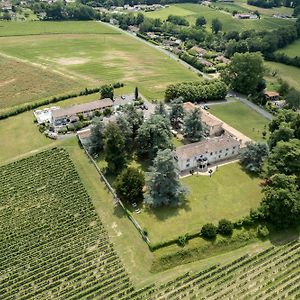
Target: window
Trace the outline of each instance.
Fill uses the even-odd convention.
[[[187,162],[190,162],[190,159],[187,159]]]
[[[221,158],[221,155],[219,155],[218,158]]]
[[[232,154],[235,154],[235,151],[232,151]]]
[[[219,153],[222,153],[222,150],[220,150]]]
[[[227,154],[229,153],[225,153],[225,156],[229,155]]]
[[[210,152],[211,157],[213,154],[213,152]]]
[[[235,146],[232,148],[235,149],[237,147]]]
[[[226,152],[227,151],[230,149],[226,148]]]
[[[190,165],[188,162],[186,165],[187,169]]]

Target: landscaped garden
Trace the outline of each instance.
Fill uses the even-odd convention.
[[[150,209],[143,206],[140,214],[133,214],[144,229],[148,231],[151,242],[156,243],[169,240],[188,233],[194,233],[200,230],[201,226],[209,222],[217,223],[220,219],[225,218],[235,221],[243,217],[249,213],[250,208],[255,208],[260,204],[261,196],[260,179],[250,176],[243,171],[238,163],[221,166],[211,177],[207,176],[195,175],[181,179],[181,182],[188,188],[190,192],[184,205],[178,208],[164,207]]]

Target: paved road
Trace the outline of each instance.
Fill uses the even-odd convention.
[[[185,66],[187,68],[196,73],[201,75],[202,77],[206,79],[210,80],[214,79],[212,77],[198,70],[184,61],[180,59],[174,54],[168,51],[160,46],[157,46],[149,42],[138,37],[134,34],[123,30],[118,27],[115,26],[108,23],[104,23],[100,21],[98,21],[113,28],[138,40],[143,42],[149,46],[158,50],[164,53],[172,59],[173,59]],[[272,114],[271,114],[262,108],[255,104],[249,101],[244,95],[236,93],[232,91],[229,91],[229,94],[235,95],[236,98],[243,103],[263,116],[269,120],[272,120],[273,118]]]

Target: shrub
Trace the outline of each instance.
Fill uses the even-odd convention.
[[[269,234],[269,232],[268,228],[264,225],[259,225],[257,229],[257,233],[258,237],[262,238],[266,238]]]
[[[208,239],[213,239],[215,238],[217,234],[217,230],[216,226],[211,223],[207,223],[209,224],[206,224],[202,227],[201,232],[201,236]]]
[[[183,235],[185,236],[179,236],[177,240],[177,244],[182,247],[183,247],[187,244],[188,240],[187,235]]]
[[[112,110],[109,108],[105,108],[103,112],[103,115],[106,117],[110,116],[112,114]]]
[[[67,130],[70,131],[75,131],[75,126],[73,124],[69,124],[68,126],[67,124]]]
[[[223,235],[231,235],[233,231],[233,225],[231,221],[224,219],[223,219],[219,221],[218,228],[218,233],[222,234]]]

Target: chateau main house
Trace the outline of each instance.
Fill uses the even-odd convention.
[[[195,143],[188,144],[177,148],[176,151],[175,158],[178,162],[180,172],[191,171],[206,171],[209,164],[216,163],[220,161],[230,159],[238,156],[240,149],[240,142],[235,138],[229,135],[224,135],[222,136],[209,138],[199,142]]]

